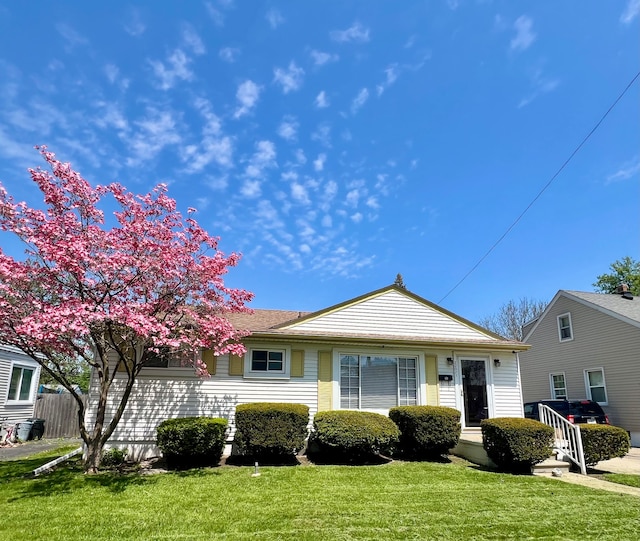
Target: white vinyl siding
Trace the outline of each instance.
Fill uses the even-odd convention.
[[[320,346],[306,349],[304,356],[304,377],[281,379],[245,378],[241,376],[229,376],[229,355],[222,355],[217,358],[216,374],[208,378],[198,378],[192,371],[186,375],[186,369],[152,369],[142,372],[135,384],[123,416],[110,441],[110,446],[130,446],[135,457],[156,455],[160,452],[155,446],[156,428],[160,422],[170,418],[193,416],[221,417],[230,421],[228,439],[233,438],[235,407],[240,404],[259,402],[277,402],[306,404],[310,409],[310,414],[314,415],[317,410],[317,353]],[[107,408],[107,420],[111,418],[117,405],[116,400],[124,388],[125,374],[114,380],[113,393]],[[87,417],[89,427],[95,418],[95,403],[90,402]]]
[[[385,293],[322,315],[310,320],[292,324],[288,328],[292,330],[358,334],[405,336],[439,339],[486,340],[496,340],[489,336],[412,298],[392,290]]]
[[[550,374],[550,379],[551,399],[567,399],[567,395],[566,380],[564,372],[560,373],[554,373]]]

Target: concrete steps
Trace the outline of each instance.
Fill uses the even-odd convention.
[[[551,456],[550,458],[532,467],[532,474],[544,476],[560,476],[569,473],[571,465],[569,462],[558,460]]]

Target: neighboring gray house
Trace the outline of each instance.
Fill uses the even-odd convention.
[[[590,399],[599,402],[614,425],[620,426],[630,432],[633,446],[640,446],[640,299],[627,293],[607,294],[560,290],[540,316],[525,326],[523,341],[531,345],[531,349],[520,354],[523,397],[526,402],[545,399]]]
[[[37,397],[37,393],[40,371],[40,366],[19,349],[8,345],[0,345],[0,418],[11,424],[22,421],[34,416],[34,410]]]

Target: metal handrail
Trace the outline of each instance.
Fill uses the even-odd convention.
[[[538,404],[540,421],[554,428],[554,449],[568,458],[580,468],[580,472],[584,475],[587,473],[583,449],[580,427],[576,424],[572,423],[554,410],[543,404]]]

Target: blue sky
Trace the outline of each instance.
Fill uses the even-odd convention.
[[[558,289],[592,290],[592,282],[615,260],[627,255],[640,258],[640,81],[636,81],[580,151],[507,236],[466,280],[447,295],[527,207],[640,69],[640,0],[510,1],[471,0],[382,2],[360,1],[251,2],[236,0],[156,2],[0,2],[0,179],[15,199],[41,204],[25,168],[43,164],[33,145],[44,144],[94,183],[120,182],[137,193],[164,181],[182,210],[196,206],[200,223],[220,238],[222,250],[243,252],[243,261],[227,276],[227,284],[255,292],[255,308],[316,310],[385,286],[401,272],[409,290],[474,321],[491,314],[507,301],[525,296],[549,301]],[[2,237],[3,250],[16,250],[9,238]]]

